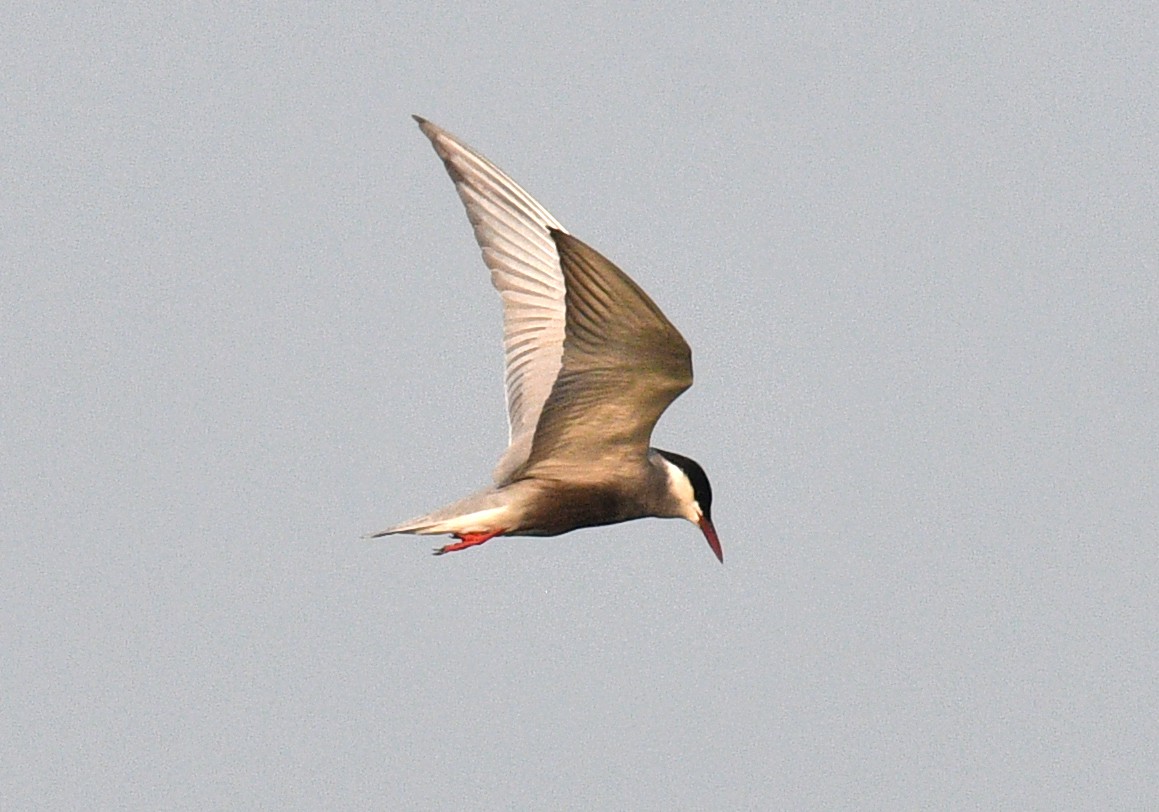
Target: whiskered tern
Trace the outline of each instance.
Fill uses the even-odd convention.
[[[577,529],[646,517],[683,518],[699,526],[716,557],[723,563],[722,548],[710,516],[712,492],[701,465],[682,455],[650,447],[651,432],[666,407],[693,383],[690,346],[643,290],[608,259],[567,232],[558,221],[493,163],[447,132],[416,115],[420,130],[429,138],[455,184],[503,304],[509,444],[493,473],[494,485],[433,512],[374,534],[451,534],[458,540],[434,551],[438,555],[479,545],[497,536],[553,536]]]

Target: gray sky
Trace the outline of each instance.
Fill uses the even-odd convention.
[[[379,12],[295,3],[271,11],[13,10],[0,35],[0,647],[0,806],[30,808],[1141,808],[1159,803],[1159,544],[1158,32],[1153,7],[1049,5],[1017,13],[979,4],[860,12],[813,5],[734,4],[705,16],[613,4],[566,12],[541,3],[401,4]],[[454,189],[410,113],[447,127],[496,161],[576,234],[622,266],[652,295],[692,344],[698,382],[662,419],[654,442],[698,459],[711,476],[726,565],[718,566],[696,528],[652,519],[549,539],[505,539],[436,560],[431,539],[359,537],[483,486],[505,442],[499,306]]]

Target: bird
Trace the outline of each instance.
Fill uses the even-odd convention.
[[[712,489],[702,466],[685,455],[650,447],[651,432],[664,410],[692,384],[691,350],[682,336],[643,290],[613,263],[570,233],[506,173],[461,140],[420,116],[413,116],[445,166],[457,190],[503,306],[506,399],[510,443],[493,471],[493,485],[437,510],[371,535],[372,539],[394,534],[451,535],[457,540],[434,550],[435,556],[474,547],[498,536],[555,536],[577,529],[648,517],[683,518],[699,526],[715,557],[723,564],[722,547],[711,518]]]

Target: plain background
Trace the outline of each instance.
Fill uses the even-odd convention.
[[[663,5],[502,3],[354,5],[13,5],[0,34],[0,805],[4,808],[1137,809],[1159,805],[1159,280],[1159,38],[1154,4],[902,4],[854,11],[840,4],[731,3],[698,15]],[[693,346],[698,383],[661,420],[655,444],[698,458],[712,478],[725,567],[686,522],[649,520],[546,539],[507,539],[437,560],[431,539],[361,537],[483,486],[504,444],[499,307],[452,184],[410,114],[431,118],[494,159],[574,232],[624,267],[661,305]]]

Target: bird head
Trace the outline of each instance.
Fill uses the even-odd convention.
[[[668,476],[668,490],[675,503],[677,514],[695,524],[700,528],[713,552],[722,564],[723,554],[721,545],[711,519],[711,512],[712,493],[709,481],[702,467],[695,461],[682,455],[658,449],[654,449],[663,459]]]

